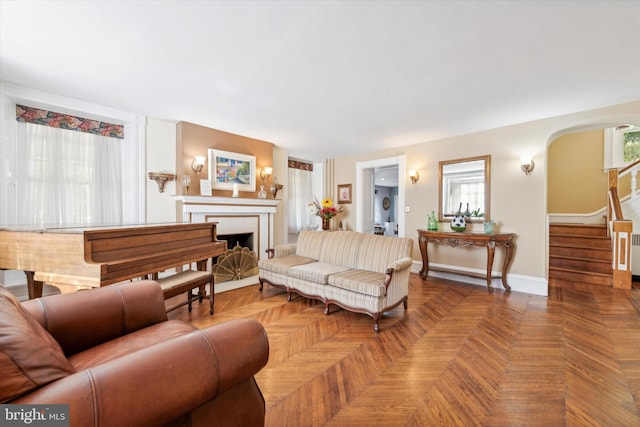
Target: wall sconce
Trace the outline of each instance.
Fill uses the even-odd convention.
[[[175,177],[175,175],[173,174],[161,172],[149,172],[148,175],[149,179],[156,181],[160,193],[164,193],[164,188],[167,181],[172,181]]]
[[[521,168],[524,173],[528,176],[534,169],[535,168],[535,164],[531,156],[522,156],[520,160],[521,160]]]
[[[206,159],[205,156],[195,156],[191,164],[191,169],[199,175],[200,175],[203,168],[205,164]]]
[[[409,170],[409,177],[412,183],[412,184],[416,184],[418,182],[419,178],[419,172],[416,170]]]
[[[273,168],[271,167],[263,167],[260,172],[260,176],[262,180],[263,181],[267,181],[271,177],[273,170]]]

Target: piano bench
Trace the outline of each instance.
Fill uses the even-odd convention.
[[[167,311],[171,311],[184,305],[188,304],[190,313],[192,310],[192,302],[196,300],[202,303],[205,293],[205,285],[210,284],[209,289],[210,315],[212,315],[214,310],[214,285],[213,274],[209,271],[187,270],[162,278],[156,279],[163,291],[163,295],[165,300],[188,291],[187,301],[168,308]],[[195,288],[199,288],[198,294],[194,295],[192,291]]]

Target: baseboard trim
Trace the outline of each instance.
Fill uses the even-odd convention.
[[[548,296],[548,281],[544,278],[514,274],[508,274],[507,279],[512,291],[542,296]],[[477,269],[441,264],[432,264],[436,267],[462,271],[458,274],[451,272],[429,271],[428,276],[441,278],[486,287],[486,280],[465,275],[464,272],[476,274],[484,274],[485,271]],[[414,261],[411,268],[411,272],[418,274],[422,267],[422,262]],[[491,282],[494,289],[504,289],[500,278],[493,278]]]
[[[214,286],[214,294],[220,293],[245,287],[258,284],[259,280],[258,275],[256,275],[243,279],[237,280],[233,280],[220,283],[216,283]]]

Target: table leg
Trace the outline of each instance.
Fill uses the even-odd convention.
[[[487,244],[487,275],[486,280],[487,278],[487,284],[489,292],[493,292],[492,283],[491,284],[492,276],[492,267],[495,254],[495,242],[490,240]]]
[[[510,292],[511,288],[507,283],[507,271],[513,256],[514,249],[513,244],[509,243],[504,245],[505,249],[505,257],[503,262],[502,273],[502,283],[505,289]]]
[[[428,261],[428,253],[427,251],[428,239],[420,234],[419,239],[419,245],[421,253],[422,259],[422,268],[419,273],[422,280],[426,280],[428,275],[429,266]]]

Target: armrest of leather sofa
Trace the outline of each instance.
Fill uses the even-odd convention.
[[[115,285],[40,298],[21,303],[48,331],[58,342],[67,356],[71,355],[123,335],[167,319],[162,290],[156,281],[144,280],[120,285]]]
[[[70,426],[105,425],[135,426],[148,425],[163,425],[188,413],[256,374],[267,363],[269,352],[268,340],[265,330],[258,321],[251,319],[237,319],[173,338],[74,374],[49,384],[12,402],[45,404],[62,403],[70,405]]]

